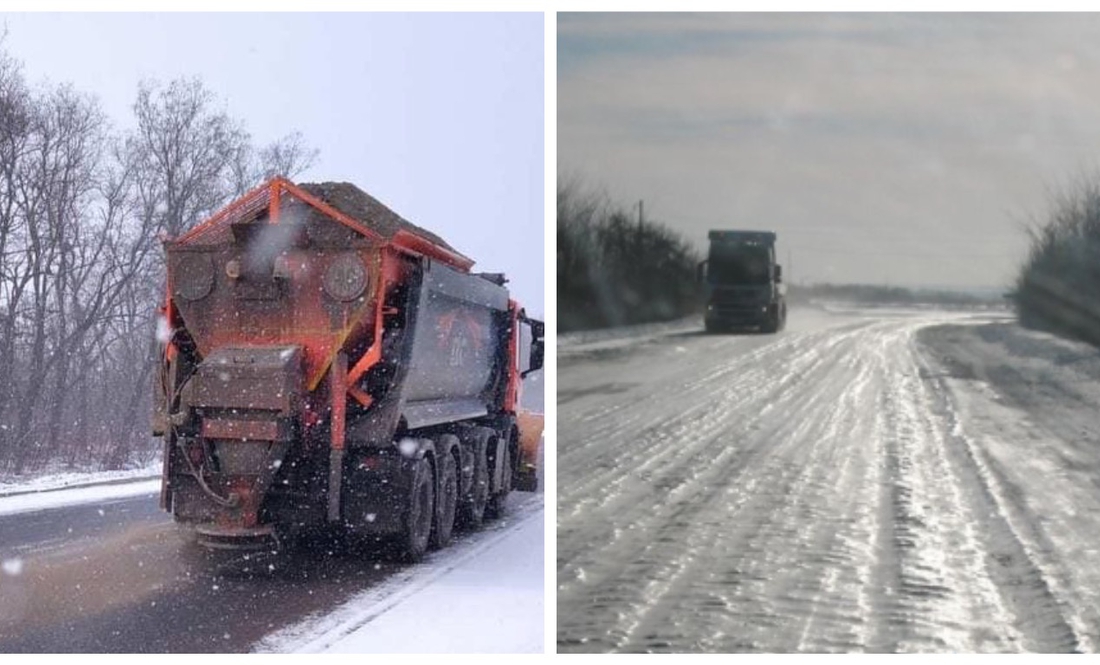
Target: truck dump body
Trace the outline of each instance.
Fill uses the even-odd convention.
[[[464,275],[444,266],[434,265],[424,275],[416,332],[413,341],[412,356],[418,361],[411,364],[405,382],[406,417],[410,419],[410,428],[432,425],[441,419],[445,420],[450,410],[467,408],[473,417],[486,414],[493,401],[492,389],[496,379],[496,348],[505,331],[508,296],[506,289],[481,278]]]
[[[169,289],[163,313],[172,335],[165,347],[156,431],[165,437],[164,507],[215,545],[234,546],[276,535],[285,527],[322,524],[359,531],[415,531],[413,555],[422,553],[427,526],[422,511],[431,510],[430,529],[448,538],[455,507],[438,509],[436,498],[482,511],[490,497],[501,503],[521,467],[516,407],[521,386],[519,329],[534,326],[500,281],[468,272],[473,263],[434,235],[409,223],[355,187],[342,183],[297,186],[278,178],[252,192],[177,240],[166,241]]]

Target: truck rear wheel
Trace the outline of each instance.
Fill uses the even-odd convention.
[[[423,557],[427,549],[432,528],[434,508],[434,493],[431,466],[427,458],[420,458],[415,464],[414,473],[410,495],[403,526],[402,538],[405,557],[412,562],[417,562]]]
[[[436,502],[436,513],[431,536],[431,546],[436,549],[444,548],[451,542],[457,509],[458,497],[457,466],[454,457],[449,453],[445,453],[439,456],[438,463],[440,478],[439,486],[441,490]]]

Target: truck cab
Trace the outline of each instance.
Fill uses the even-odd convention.
[[[705,287],[706,299],[705,327],[709,333],[737,329],[756,329],[768,333],[775,333],[784,328],[786,320],[786,287],[782,280],[781,266],[776,263],[775,249],[776,233],[764,231],[711,230],[708,237],[710,242],[708,258],[699,265],[699,278]]]

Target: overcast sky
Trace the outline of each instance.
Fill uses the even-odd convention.
[[[32,82],[71,83],[79,91],[95,94],[118,128],[133,125],[131,109],[140,79],[198,76],[223,102],[229,114],[243,120],[258,145],[297,130],[321,153],[315,167],[297,179],[301,182],[332,180],[353,182],[409,220],[439,234],[478,263],[473,269],[508,273],[512,291],[531,312],[543,313],[544,207],[544,39],[542,14],[0,14],[8,32],[4,45]]]
[[[1100,173],[1100,14],[737,14],[558,14],[558,172],[583,177],[626,206],[644,198],[646,216],[673,225],[702,249],[708,228],[775,229],[779,235],[782,262],[791,254],[794,280],[981,287],[1008,284],[1027,247],[1022,225],[1048,211],[1051,195],[1086,174]]]

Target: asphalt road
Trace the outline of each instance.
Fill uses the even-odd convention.
[[[381,583],[405,567],[381,548],[336,549],[322,546],[297,554],[222,561],[213,565],[190,557],[169,517],[158,509],[156,495],[0,517],[0,561],[18,562],[17,574],[0,573],[0,652],[87,653],[162,653],[247,652],[264,635],[335,607],[352,596]],[[532,501],[542,502],[542,494],[516,493],[509,497],[510,506],[521,510]],[[460,536],[477,539],[484,531]]]

